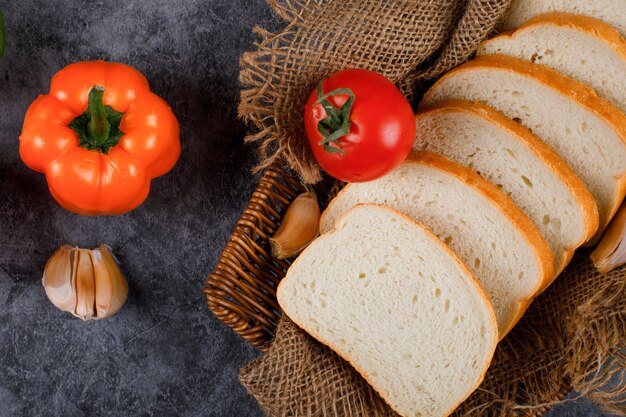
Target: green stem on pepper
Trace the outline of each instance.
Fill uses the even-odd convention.
[[[333,90],[323,95],[322,82],[320,82],[317,89],[318,97],[316,104],[320,103],[326,112],[327,117],[318,122],[317,129],[324,139],[318,142],[319,145],[323,145],[325,152],[344,154],[341,144],[338,139],[350,132],[351,123],[350,118],[350,114],[355,98],[353,91],[348,88],[341,88]],[[327,98],[336,95],[349,95],[348,100],[338,109],[330,103]]]
[[[89,136],[97,143],[104,143],[110,137],[111,125],[107,119],[105,107],[103,102],[104,88],[96,85],[90,92],[88,98],[88,111],[90,115],[90,119],[87,127]]]
[[[74,118],[68,126],[75,131],[79,139],[79,146],[89,150],[96,150],[106,154],[117,144],[124,134],[119,127],[124,114],[115,110],[110,106],[105,106],[103,102],[104,88],[100,86],[94,86],[89,92],[87,108],[84,113]]]

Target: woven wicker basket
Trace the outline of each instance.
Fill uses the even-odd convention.
[[[299,180],[284,170],[274,165],[265,171],[235,227],[222,253],[214,270],[206,280],[205,294],[207,298],[209,308],[216,316],[247,341],[262,350],[266,350],[273,337],[280,315],[280,311],[276,298],[276,287],[284,276],[293,259],[277,260],[271,257],[268,239],[274,234],[286,209],[295,197],[306,190]],[[315,187],[322,210],[329,188],[329,183],[321,183]]]
[[[273,235],[279,225],[283,215],[291,202],[295,197],[306,190],[299,180],[285,170],[273,165],[265,171],[242,214],[238,220],[213,272],[207,277],[204,292],[207,299],[209,309],[221,320],[243,338],[263,351],[268,349],[273,338],[281,313],[276,298],[276,289],[280,281],[285,275],[293,259],[277,260],[270,255],[269,237]],[[329,183],[322,183],[315,188],[323,210],[331,187]],[[529,411],[528,417],[540,417],[551,408],[548,406]],[[572,388],[562,385],[558,400],[563,399]]]

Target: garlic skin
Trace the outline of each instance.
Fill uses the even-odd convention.
[[[74,314],[84,320],[87,320],[95,316],[95,302],[94,304],[96,290],[94,273],[89,252],[85,250],[78,250],[76,262],[75,275],[77,301]]]
[[[595,249],[590,256],[597,269],[602,273],[607,273],[616,268],[626,264],[626,203],[624,203],[613,218],[606,230],[602,238]]]
[[[64,311],[74,310],[76,305],[76,281],[72,279],[73,273],[74,249],[68,245],[64,245],[57,250],[50,258],[45,267],[42,281],[46,294],[51,302],[58,308]]]
[[[320,210],[316,194],[311,191],[300,194],[294,199],[288,208],[279,227],[273,236],[269,240],[271,246],[272,256],[276,259],[283,259],[295,256],[307,247],[319,234],[319,230]]]
[[[117,260],[105,244],[95,249],[81,249],[64,245],[53,254],[45,266],[42,282],[48,299],[58,308],[84,320],[107,318],[114,314],[123,306],[128,294],[128,285],[120,269]]]
[[[115,257],[107,246],[102,245],[101,247],[90,251],[95,278],[95,285],[96,289],[95,300],[96,315],[98,318],[111,316],[117,312],[124,304],[128,294],[128,285],[119,267],[119,263]]]

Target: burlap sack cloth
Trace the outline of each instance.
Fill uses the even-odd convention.
[[[511,0],[424,0],[404,1],[362,0],[269,0],[270,5],[287,24],[278,34],[256,27],[255,31],[260,37],[256,51],[243,55],[240,79],[244,87],[241,95],[240,116],[252,124],[255,131],[246,141],[258,143],[262,169],[277,161],[287,165],[307,183],[319,182],[321,173],[312,156],[303,130],[302,109],[309,94],[320,79],[335,71],[350,67],[368,68],[383,74],[396,83],[410,99],[415,99],[430,80],[468,59],[480,41],[492,31]],[[573,389],[595,400],[607,410],[626,416],[626,383],[608,386],[609,379],[613,384],[626,365],[626,271],[622,269],[606,275],[598,274],[588,259],[588,252],[578,254],[573,262],[551,288],[536,300],[518,326],[500,344],[483,384],[457,411],[454,415],[493,416],[541,415]],[[397,416],[355,370],[329,349],[314,340],[283,316],[272,346],[265,355],[241,368],[240,381],[271,416]]]

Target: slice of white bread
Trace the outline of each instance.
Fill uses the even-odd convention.
[[[424,226],[387,207],[374,205],[359,205],[345,214],[337,224],[335,230],[316,239],[292,264],[277,290],[278,302],[288,317],[314,337],[334,350],[358,371],[393,409],[404,417],[446,417],[479,386],[491,361],[498,337],[494,313],[486,295],[468,269],[451,250]]]
[[[608,24],[590,17],[559,13],[540,15],[526,23],[514,32],[501,35],[485,42],[478,49],[478,55],[493,54],[504,54],[528,60],[554,69],[569,77],[585,83],[595,89],[597,93],[623,112],[626,112],[626,40]]]
[[[622,0],[514,0],[500,25],[500,30],[511,30],[517,28],[535,16],[546,13],[553,12],[561,12],[579,15],[589,16],[604,21],[617,29],[622,35],[626,37],[626,1]]]
[[[521,317],[532,299],[552,276],[553,259],[548,245],[530,219],[498,188],[471,170],[436,154],[426,153],[416,153],[389,174],[375,181],[349,184],[332,200],[320,219],[320,229],[322,233],[329,231],[341,215],[358,203],[374,203],[387,205],[421,222],[447,244],[468,265],[490,297],[495,309],[501,339],[505,336]]]
[[[561,272],[571,259],[575,250],[595,234],[598,224],[598,214],[595,200],[575,173],[545,144],[522,126],[480,102],[458,101],[447,101],[416,113],[416,139],[413,150],[434,152],[476,171],[484,178],[500,187],[518,207],[530,217],[550,246],[554,259],[554,276]]]
[[[596,200],[599,213],[599,231],[587,244],[594,244],[619,206],[626,191],[626,116],[584,84],[573,80],[547,67],[504,55],[484,55],[449,72],[437,81],[424,96],[422,106],[428,106],[444,100],[459,99],[483,102],[524,125],[549,146],[566,162],[585,184]]]

